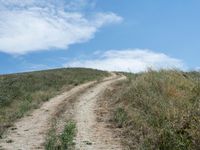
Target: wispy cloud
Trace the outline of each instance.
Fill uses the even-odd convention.
[[[63,49],[67,49],[69,45],[79,43],[85,42],[93,38],[98,29],[105,25],[113,23],[118,23],[122,21],[122,17],[119,16],[114,13],[110,12],[109,13],[101,12],[90,14],[85,15],[83,11],[78,11],[90,4],[88,4],[88,0],[71,0],[66,3],[66,1],[58,0],[23,0],[25,1],[17,0],[0,0],[0,51],[3,52],[13,54],[24,54],[33,51],[44,50],[48,50],[54,48]]]
[[[171,69],[175,68],[184,70],[186,67],[182,61],[178,59],[170,57],[165,54],[161,53],[157,53],[149,50],[137,49],[129,49],[125,50],[109,50],[103,53],[98,52],[98,53],[93,55],[93,59],[87,59],[74,61],[64,64],[65,67],[81,67],[92,68],[111,71],[116,71],[139,72],[144,71],[148,68],[150,67],[154,69]]]

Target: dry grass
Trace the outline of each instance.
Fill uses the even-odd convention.
[[[64,90],[70,89],[74,86],[81,84],[85,82],[95,80],[99,80],[103,77],[108,75],[108,73],[101,71],[90,69],[86,69],[76,68],[72,69],[58,69],[46,71],[43,71],[27,73],[7,75],[0,76],[0,138],[3,132],[7,127],[11,126],[13,122],[17,119],[22,117],[29,111],[33,109],[37,108],[44,102],[48,100],[52,97],[58,94]]]
[[[123,133],[122,135],[124,144],[130,149],[146,149],[177,150],[200,149],[200,73],[194,72],[186,73],[174,70],[168,71],[163,70],[158,72],[150,70],[149,72],[141,74],[125,74],[129,77],[128,81],[119,83],[115,86],[115,90],[111,96],[114,100],[113,104],[115,105],[115,114],[113,119],[118,127],[122,127]]]

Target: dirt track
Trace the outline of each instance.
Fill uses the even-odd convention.
[[[108,128],[106,127],[106,123],[97,121],[97,116],[95,112],[97,111],[97,102],[100,98],[100,96],[103,92],[111,83],[124,79],[124,77],[117,77],[105,82],[100,83],[94,87],[90,89],[87,90],[84,94],[79,97],[79,100],[76,106],[75,121],[76,119],[77,125],[77,129],[78,131],[76,139],[76,150],[118,150],[122,149],[120,142],[120,141],[113,136],[112,131]]]
[[[75,120],[77,123],[77,136],[75,141],[76,143],[76,149],[84,150],[88,150],[90,149],[94,150],[103,149],[107,150],[112,149],[121,149],[120,143],[116,141],[112,135],[112,132],[107,128],[105,124],[96,122],[97,117],[95,113],[96,105],[99,95],[112,83],[125,78],[123,77],[117,76],[113,73],[112,76],[90,88],[89,87],[95,82],[90,82],[76,87],[71,90],[64,93],[51,99],[47,102],[42,105],[41,108],[34,110],[30,115],[23,118],[17,121],[12,128],[9,129],[7,134],[5,138],[0,140],[0,149],[13,150],[19,150],[44,149],[45,136],[47,133],[50,126],[50,121],[52,117],[62,103],[67,100],[70,96],[75,95],[81,91],[81,90],[88,89],[88,90],[79,96],[76,103],[74,112]]]

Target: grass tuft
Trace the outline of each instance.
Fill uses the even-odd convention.
[[[74,144],[73,140],[74,140],[75,135],[76,131],[76,124],[73,122],[68,122],[65,126],[64,130],[63,131],[60,135],[57,134],[55,128],[53,128],[50,130],[48,135],[47,138],[46,142],[45,147],[46,150],[68,150],[73,148]]]
[[[63,132],[60,137],[61,141],[61,145],[62,149],[68,149],[74,144],[73,141],[75,135],[75,131],[76,127],[75,123],[71,122],[69,122],[65,127]]]
[[[123,124],[124,126],[127,120],[127,114],[123,108],[117,108],[114,114],[114,120],[116,121],[117,125],[119,128],[123,127]]]

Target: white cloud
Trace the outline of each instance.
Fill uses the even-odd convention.
[[[24,54],[32,51],[45,50],[52,49],[50,48],[66,49],[72,44],[85,42],[93,38],[98,29],[107,24],[116,23],[123,21],[121,17],[111,12],[109,13],[95,13],[89,17],[82,12],[77,10],[81,7],[86,7],[87,1],[85,0],[68,1],[68,4],[64,1],[60,0],[43,0],[39,1],[35,0],[26,0],[22,2],[21,0],[0,0],[0,51],[3,52],[13,54]]]
[[[69,62],[64,65],[66,67],[81,67],[92,68],[111,71],[118,71],[135,72],[139,72],[144,71],[148,68],[150,67],[154,69],[171,69],[175,68],[180,69],[185,69],[185,66],[181,60],[170,57],[165,54],[161,53],[157,53],[149,50],[133,49],[129,49],[127,50],[110,50],[103,53],[98,53],[93,55],[94,59],[84,60],[80,60]]]

